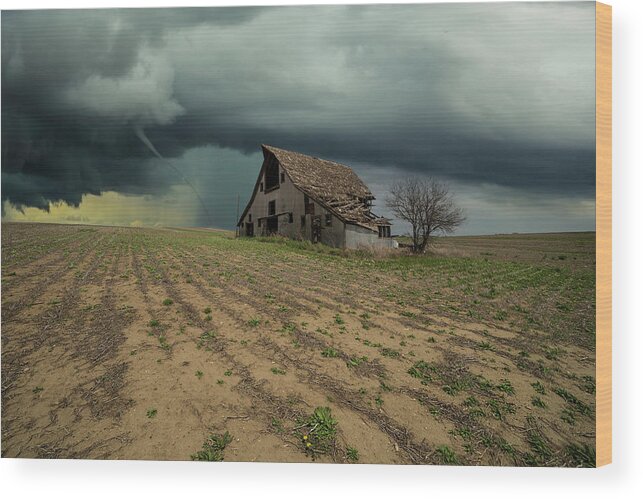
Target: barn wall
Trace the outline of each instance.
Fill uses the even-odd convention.
[[[379,238],[378,233],[357,225],[346,224],[345,237],[345,247],[349,249],[358,249],[389,248],[393,248],[395,244],[393,239],[389,238]]]
[[[251,221],[254,225],[254,233],[258,236],[267,234],[267,227],[262,219],[262,227],[258,226],[259,220],[268,216],[268,206],[270,201],[276,200],[276,212],[278,215],[278,232],[286,236],[296,238],[300,238],[300,222],[299,215],[304,214],[304,204],[303,195],[292,183],[286,174],[285,182],[281,183],[279,188],[266,193],[257,190],[253,201],[243,221],[244,224]],[[288,213],[293,212],[293,224],[289,223],[289,218]],[[265,183],[265,174],[263,174],[259,182]],[[241,235],[245,234],[245,224],[241,229]]]
[[[315,204],[315,215],[321,215],[322,224],[321,231],[321,243],[334,247],[343,248],[345,244],[345,226],[344,222],[328,211],[316,203]],[[327,212],[331,214],[331,226],[326,226],[326,216]],[[307,218],[311,218],[310,214]]]
[[[279,215],[278,234],[295,239],[302,239],[305,235],[302,230],[300,217],[304,214],[304,203],[303,194],[296,188],[286,174],[285,182],[280,184],[280,188],[266,195],[265,209],[267,214],[268,199],[272,199],[271,195],[276,195],[277,202],[276,206],[276,210]],[[293,220],[291,224],[289,221],[289,214],[293,213]]]
[[[313,215],[309,214],[305,215],[304,194],[300,191],[287,179],[293,191],[283,191],[288,198],[286,203],[292,206],[293,218],[293,224],[288,224],[288,215],[280,216],[279,229],[279,234],[297,239],[306,240],[311,240],[312,236],[312,219]],[[314,212],[315,216],[321,216],[321,242],[330,246],[339,247],[344,247],[344,224],[342,221],[311,198],[309,201],[315,205]],[[331,213],[332,219],[331,226],[326,226],[326,214]],[[302,228],[301,216],[305,216],[305,222]]]

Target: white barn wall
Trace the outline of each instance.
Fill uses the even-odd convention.
[[[381,248],[391,248],[395,247],[394,239],[388,238],[379,238],[377,233],[363,227],[351,224],[346,224],[345,235],[345,247],[351,249],[358,249],[362,248],[366,249]]]

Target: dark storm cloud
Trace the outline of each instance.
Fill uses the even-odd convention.
[[[408,174],[432,174],[461,183],[498,185],[546,195],[594,196],[594,103],[593,2],[550,4],[457,4],[246,9],[201,9],[3,12],[2,27],[2,196],[16,205],[46,207],[51,200],[78,204],[83,193],[99,193],[106,190],[131,193],[163,193],[178,177],[159,166],[132,130],[139,125],[163,155],[178,159],[191,149],[211,145],[254,154],[262,142],[337,160],[376,167],[393,167]]]
[[[2,202],[7,199],[14,204],[47,209],[50,201],[62,201],[77,206],[85,193],[97,194],[105,190],[139,194],[166,192],[173,179],[148,161],[150,152],[133,133],[133,124],[165,123],[184,110],[171,97],[172,70],[148,60],[140,63],[141,47],[160,50],[167,31],[202,25],[215,26],[231,26],[248,21],[258,13],[258,9],[188,9],[78,10],[8,11],[2,12]],[[128,81],[134,90],[128,93]]]

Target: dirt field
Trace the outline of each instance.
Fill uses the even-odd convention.
[[[594,466],[595,264],[594,233],[450,238],[438,242],[433,256],[376,258],[284,241],[235,240],[225,233],[203,230],[141,229],[22,224],[2,224],[2,457],[190,460],[277,461],[491,465]]]

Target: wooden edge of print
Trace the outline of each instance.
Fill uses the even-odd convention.
[[[612,290],[612,276],[611,272],[612,258],[612,201],[611,197],[612,185],[612,13],[611,6],[596,2],[596,182],[596,465],[601,466],[612,462]]]

